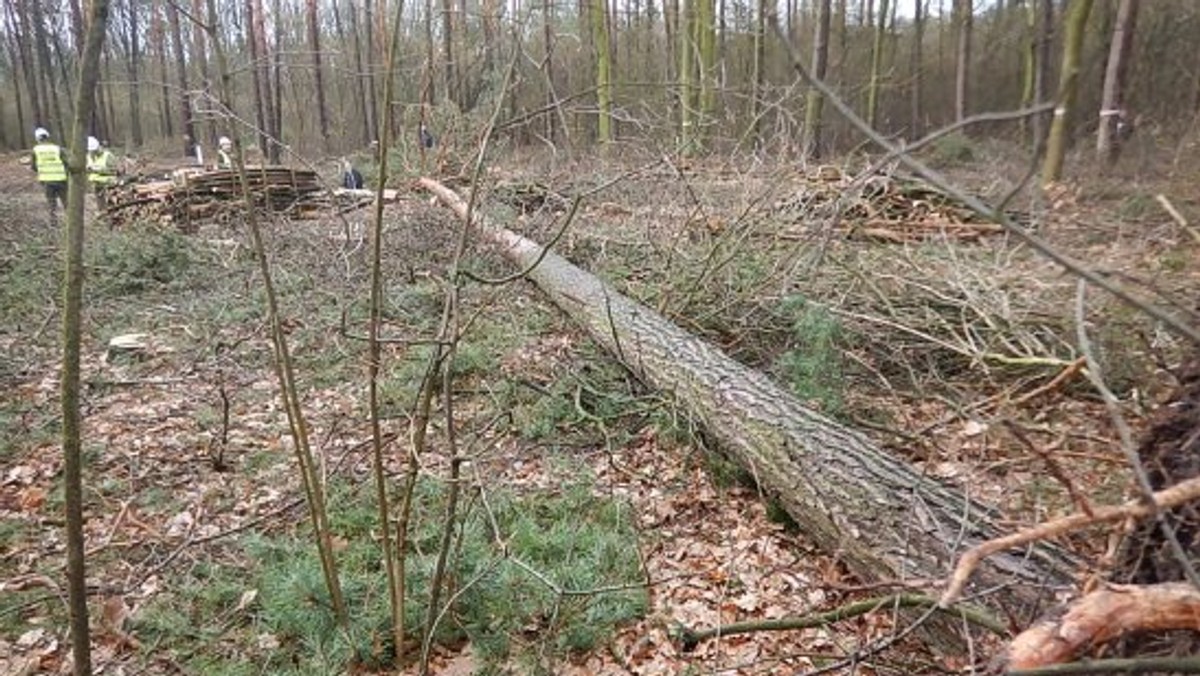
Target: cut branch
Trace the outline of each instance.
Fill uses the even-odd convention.
[[[1033,669],[1068,662],[1088,650],[1129,634],[1152,631],[1189,630],[1200,632],[1200,591],[1188,584],[1175,582],[1148,586],[1114,585],[1091,593],[1075,601],[1062,617],[1041,622],[1018,635],[1010,645],[1007,657],[1007,669]]]

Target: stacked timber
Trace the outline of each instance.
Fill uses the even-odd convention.
[[[166,177],[142,178],[111,187],[106,193],[103,206],[110,224],[118,226],[140,221],[172,225],[189,232],[205,221],[225,219],[245,210],[246,203],[239,173],[233,170],[206,170],[198,168],[177,169]],[[328,190],[314,171],[276,166],[247,166],[246,171],[247,187],[250,203],[262,212],[297,218],[312,218],[331,210],[343,211],[363,206],[373,200],[373,194],[360,191]]]

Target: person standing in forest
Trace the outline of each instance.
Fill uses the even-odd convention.
[[[218,142],[217,163],[217,169],[228,170],[233,169],[233,160],[232,153],[233,145],[231,140],[227,137],[221,136]]]
[[[37,180],[42,184],[48,203],[52,226],[57,223],[57,206],[60,202],[66,209],[67,189],[67,181],[66,160],[64,150],[57,144],[50,141],[50,134],[45,128],[39,127],[34,130],[35,144],[32,149],[31,167],[37,176]]]
[[[112,152],[107,148],[94,136],[89,136],[87,140],[87,160],[88,182],[92,187],[98,204],[102,209],[105,205],[105,193],[107,189],[116,179],[116,161]]]

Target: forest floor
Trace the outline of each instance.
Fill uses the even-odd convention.
[[[557,247],[568,258],[775,378],[817,409],[867,433],[929,473],[1005,510],[1014,528],[1073,510],[1072,489],[1098,505],[1124,500],[1130,479],[1110,417],[1079,370],[1074,279],[1021,244],[898,180],[850,181],[852,169],[676,164],[649,157],[551,167],[545,158],[515,158],[488,172],[487,209],[537,240],[552,238],[573,195],[588,194]],[[187,236],[149,225],[115,231],[89,224],[83,376],[87,542],[95,662],[102,673],[372,673],[391,653],[375,523],[365,376],[367,295],[363,210],[342,221],[270,221],[267,238],[313,447],[329,488],[354,628],[341,637],[327,618],[286,417],[280,405],[257,268],[244,233],[226,221]],[[721,458],[667,396],[642,388],[527,283],[465,286],[463,315],[474,318],[456,351],[452,424],[439,404],[421,472],[429,481],[415,507],[411,621],[417,626],[444,508],[449,424],[468,453],[464,515],[457,528],[457,600],[429,654],[433,673],[609,674],[942,673],[968,669],[971,660],[938,655],[913,637],[881,649],[903,622],[890,608],[809,629],[719,637],[684,652],[676,633],[746,620],[808,615],[913,586],[937,593],[936,580],[863,586],[832,555],[814,550],[746,474]],[[58,397],[59,233],[45,222],[43,198],[27,169],[13,156],[0,158],[0,520],[0,674],[67,673]],[[1150,176],[1087,179],[1012,203],[1050,241],[1096,268],[1188,305],[1200,296],[1200,244],[1161,208],[1157,194],[1197,221],[1200,203],[1186,178],[1162,169]],[[386,213],[383,402],[386,472],[398,483],[405,467],[410,412],[440,316],[457,223],[425,195],[404,191]],[[1177,338],[1093,288],[1084,306],[1096,355],[1135,432],[1168,394],[1185,348]],[[992,146],[950,169],[965,187],[993,200],[1006,193],[1025,169],[1018,153]],[[1094,530],[1061,541],[1090,561],[1081,578],[1108,573],[1109,533]],[[466,264],[484,277],[511,273],[493,253],[471,250]],[[145,346],[132,356],[107,348],[112,337],[137,333]],[[1004,646],[996,638],[974,646],[982,665]]]

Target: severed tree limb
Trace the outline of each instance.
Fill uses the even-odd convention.
[[[713,638],[753,632],[795,630],[819,627],[879,610],[916,607],[929,608],[939,608],[939,611],[962,617],[972,624],[982,627],[998,635],[1008,636],[1008,629],[1002,622],[988,612],[975,608],[960,605],[949,609],[940,609],[936,598],[921,594],[895,594],[889,596],[859,600],[831,610],[807,615],[764,620],[731,623],[704,630],[682,629],[678,635],[684,652],[691,652],[699,643]]]
[[[1200,657],[1141,657],[1098,660],[1086,660],[1030,669],[1012,670],[1005,672],[1007,676],[1055,676],[1078,675],[1088,676],[1104,673],[1133,674],[1151,673],[1156,674],[1165,672],[1175,674],[1200,674]]]
[[[1098,524],[1119,521],[1129,518],[1149,518],[1158,511],[1172,508],[1200,498],[1200,477],[1195,477],[1153,494],[1153,505],[1147,503],[1141,498],[1115,506],[1094,507],[1091,515],[1084,513],[1076,513],[1031,527],[1006,536],[987,541],[972,548],[962,555],[954,571],[949,584],[940,601],[941,606],[948,607],[960,597],[971,575],[981,562],[994,554],[1051,538]]]
[[[1018,635],[1010,644],[1006,658],[1006,667],[1011,670],[1032,669],[1068,662],[1088,650],[1129,634],[1152,631],[1189,630],[1200,632],[1200,591],[1187,583],[1173,582],[1147,586],[1127,585],[1110,585],[1076,600],[1062,617],[1042,621]]]

